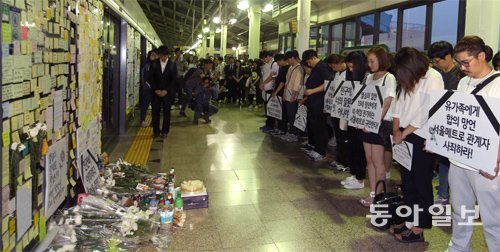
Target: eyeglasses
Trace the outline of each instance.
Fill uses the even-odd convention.
[[[471,59],[460,61],[457,60],[457,61],[459,65],[464,67],[466,68],[470,67],[470,63],[475,59],[477,58],[473,57]]]

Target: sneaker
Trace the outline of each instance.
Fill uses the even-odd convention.
[[[344,186],[345,189],[363,189],[364,187],[364,181],[362,182],[360,182],[356,179],[355,179],[348,181]]]
[[[390,180],[391,176],[391,175],[390,171],[385,173],[385,178],[386,180]]]
[[[310,159],[315,162],[324,160],[327,157],[325,156],[320,154],[314,151],[311,151],[308,155],[309,159]]]
[[[345,185],[349,183],[349,181],[354,180],[355,180],[355,176],[353,175],[354,176],[350,176],[340,182],[342,184],[340,185]]]
[[[444,206],[449,204],[449,199],[444,198],[438,195],[434,200],[434,205],[440,205]]]

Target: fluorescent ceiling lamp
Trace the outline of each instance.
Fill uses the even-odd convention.
[[[236,47],[232,47],[232,50],[235,51],[238,49]]]
[[[220,28],[216,28],[215,32],[218,33],[222,32],[221,31],[221,29]]]
[[[244,1],[240,1],[237,6],[238,9],[243,10],[247,10],[249,7],[249,2],[246,0],[242,0]]]
[[[210,31],[209,27],[204,27],[203,30],[204,33],[208,33]]]
[[[273,10],[273,4],[269,3],[267,4],[266,4],[262,11],[264,12],[268,12]]]
[[[229,24],[232,25],[236,23],[237,21],[237,19],[236,18],[232,18],[229,20]]]
[[[201,34],[199,34],[196,36],[200,39],[202,39],[203,35]]]
[[[220,17],[216,16],[217,17],[214,17],[212,21],[214,22],[212,23],[219,24],[221,23],[221,21]]]

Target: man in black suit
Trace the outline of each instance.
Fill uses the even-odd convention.
[[[230,103],[237,102],[237,89],[236,91],[237,84],[235,80],[233,79],[233,75],[235,75],[235,71],[234,60],[233,56],[229,56],[227,64],[228,63],[225,67],[224,71],[226,83],[227,89],[228,87],[230,97],[229,101]]]
[[[155,138],[160,136],[164,138],[168,135],[170,127],[170,119],[171,105],[173,102],[175,97],[177,73],[176,64],[171,60],[169,60],[169,50],[167,46],[161,46],[158,48],[159,58],[151,64],[150,74],[149,78],[150,78],[149,82],[154,93],[152,101],[152,121],[154,136]],[[163,124],[160,132],[160,112],[163,108]]]

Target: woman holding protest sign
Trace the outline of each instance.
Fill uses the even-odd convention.
[[[423,230],[432,227],[432,217],[428,209],[433,203],[433,190],[432,186],[433,168],[435,160],[435,155],[425,151],[425,141],[428,131],[429,92],[445,89],[441,75],[435,70],[431,68],[428,58],[414,48],[404,47],[399,50],[395,57],[395,75],[397,83],[397,98],[394,106],[393,119],[394,145],[403,143],[408,147],[411,167],[400,167],[403,193],[406,208],[410,213],[406,218],[404,223],[392,226],[390,232],[394,234],[397,240],[406,243],[424,241]]]
[[[366,198],[359,200],[363,206],[368,207],[372,204],[374,198],[377,190],[376,185],[377,181],[381,180],[385,180],[385,165],[384,158],[386,148],[391,149],[391,144],[390,135],[392,132],[392,116],[389,112],[393,99],[396,95],[396,80],[394,76],[387,71],[391,65],[388,53],[383,47],[377,46],[373,46],[368,52],[367,56],[368,66],[372,74],[367,76],[365,84],[383,87],[384,91],[382,97],[383,103],[381,108],[381,122],[378,133],[371,133],[365,127],[359,135],[363,143],[367,165],[368,176],[370,185],[370,195]],[[390,151],[387,155],[391,155]]]

